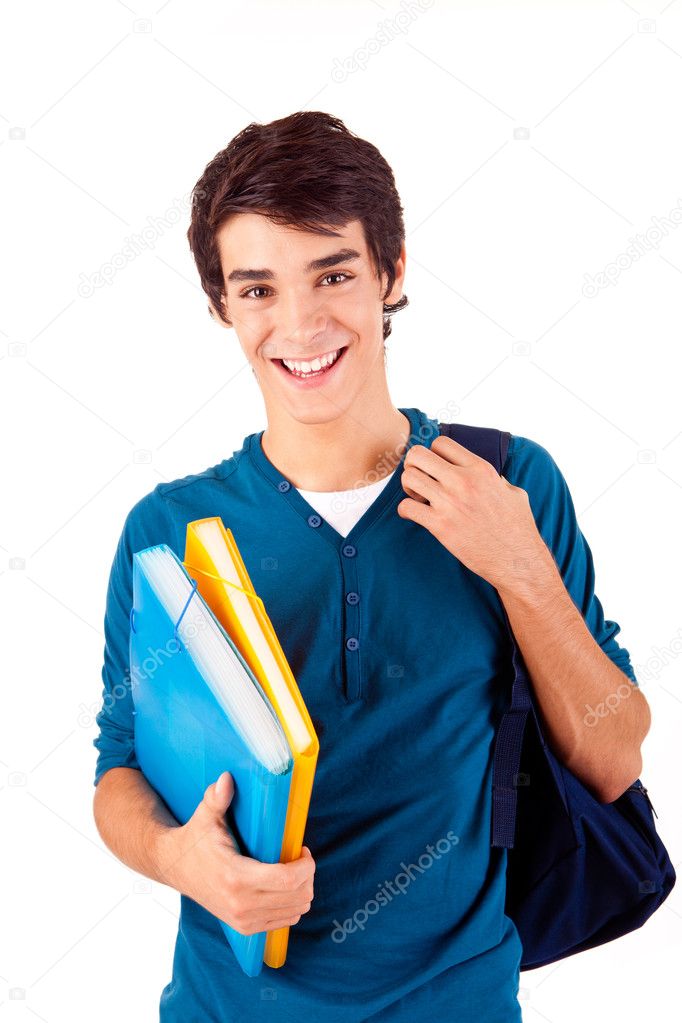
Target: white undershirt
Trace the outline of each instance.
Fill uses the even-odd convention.
[[[297,488],[300,494],[318,513],[326,521],[343,536],[347,535],[389,482],[396,470],[384,478],[368,485],[347,490],[327,492],[308,491]]]

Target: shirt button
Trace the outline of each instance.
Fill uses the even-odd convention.
[[[360,598],[358,593],[354,591],[347,592],[346,599],[347,603],[353,605],[357,604]]]
[[[356,548],[351,544],[347,544],[342,548],[342,552],[344,556],[349,558],[355,556],[356,552]]]
[[[283,480],[278,483],[278,488],[279,492],[284,493],[290,489],[291,485],[287,480]]]
[[[311,527],[316,528],[320,526],[322,521],[320,516],[315,514],[311,514],[307,519],[308,523]]]
[[[357,638],[353,637],[347,639],[346,644],[347,649],[353,651],[357,650],[359,646],[359,642]]]

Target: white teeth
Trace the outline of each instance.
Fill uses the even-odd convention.
[[[305,375],[313,372],[317,372],[321,369],[332,365],[339,355],[341,350],[335,352],[326,354],[319,358],[315,358],[312,362],[304,361],[298,361],[282,360],[285,366],[297,375]]]

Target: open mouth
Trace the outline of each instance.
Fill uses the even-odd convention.
[[[326,353],[322,360],[318,359],[307,362],[295,362],[287,360],[288,366],[282,358],[271,360],[293,381],[303,383],[320,379],[334,373],[345,356],[348,346],[343,346],[334,352]]]

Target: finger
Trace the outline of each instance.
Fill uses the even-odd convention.
[[[247,857],[242,857],[242,867],[249,884],[262,893],[282,893],[293,892],[307,883],[312,881],[315,871],[315,863],[310,854],[288,863],[269,864]]]
[[[414,452],[422,459],[424,455],[429,456],[423,463],[432,462],[434,455],[444,459],[454,465],[463,466],[469,466],[481,461],[487,461],[446,435],[440,435],[434,438],[429,449],[424,447],[422,451]]]
[[[242,906],[241,913],[246,925],[259,930],[270,930],[278,926],[277,921],[281,921],[279,926],[283,926],[293,918],[301,916],[310,910],[312,903],[312,899],[304,900],[299,900],[296,904],[279,906],[262,903],[262,895],[259,900]]]
[[[408,497],[414,500],[418,501],[422,503],[427,503],[427,499],[412,489],[403,482],[401,480],[403,489]]]
[[[428,529],[433,522],[433,508],[428,504],[422,503],[406,498],[397,505],[396,510],[400,517],[412,520]]]
[[[295,926],[295,924],[299,922],[301,915],[294,916],[277,920],[268,921],[265,925],[263,929],[267,931],[273,931],[286,926]]]
[[[295,893],[267,893],[252,891],[246,896],[243,904],[250,911],[261,914],[266,913],[271,916],[282,916],[288,914],[300,913],[313,902],[313,892],[309,890],[302,890]]]
[[[416,467],[409,467],[404,470],[401,476],[401,484],[404,490],[409,489],[413,494],[415,493],[426,501],[433,502],[442,490],[441,484],[427,473]]]

